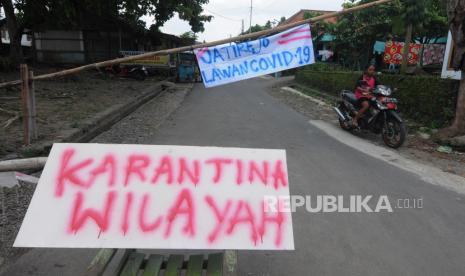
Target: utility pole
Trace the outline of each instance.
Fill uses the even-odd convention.
[[[251,0],[250,13],[250,20],[249,33],[253,32],[252,31],[252,10],[253,6],[252,1],[254,0]]]
[[[241,34],[244,34],[244,19],[242,19],[242,25],[241,30]]]

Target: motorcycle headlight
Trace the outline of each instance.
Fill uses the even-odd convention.
[[[386,88],[388,89],[385,89],[383,95],[386,96],[391,96],[392,94],[392,90],[390,88]]]
[[[389,96],[393,93],[392,92],[391,88],[383,85],[380,85],[375,88],[375,92],[378,94],[380,94],[384,96]]]

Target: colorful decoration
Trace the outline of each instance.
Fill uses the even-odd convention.
[[[426,44],[428,45],[424,45],[423,56],[423,65],[438,64],[442,64],[444,60],[446,45],[442,44]]]
[[[388,41],[386,44],[384,59],[385,64],[396,64],[398,65],[402,63],[402,56],[405,42]],[[414,65],[418,63],[422,45],[420,44],[414,44],[410,44],[408,59],[408,64]]]

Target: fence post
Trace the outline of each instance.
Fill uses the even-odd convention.
[[[29,73],[29,102],[30,116],[31,118],[30,123],[30,127],[29,131],[31,132],[31,138],[37,141],[38,137],[37,118],[36,102],[35,91],[34,74],[32,70],[30,70]]]
[[[30,125],[30,121],[31,117],[30,118],[29,101],[29,75],[28,68],[27,64],[20,64],[21,86],[21,94],[22,110],[23,132],[23,141],[24,145],[29,145],[31,141]]]

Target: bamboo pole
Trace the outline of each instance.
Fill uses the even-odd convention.
[[[39,170],[43,168],[44,167],[47,160],[47,157],[35,157],[37,158],[18,159],[12,160],[0,161],[0,172],[11,171],[37,170]]]
[[[330,13],[304,20],[284,25],[278,26],[274,28],[257,32],[247,34],[229,38],[206,43],[156,51],[147,53],[100,62],[86,65],[53,73],[36,76],[32,79],[37,80],[41,80],[64,76],[77,73],[91,69],[98,69],[98,68],[135,60],[151,57],[158,55],[164,55],[177,53],[186,51],[190,51],[194,49],[209,47],[228,43],[252,39],[273,34],[304,24],[310,24],[330,18],[335,17],[365,9],[375,6],[391,2],[394,0],[378,0],[372,2],[360,5],[337,12]],[[20,81],[9,82],[0,84],[0,88],[17,85]]]
[[[14,86],[19,85],[21,84],[21,80],[13,80],[15,81],[3,82],[5,83],[0,83],[0,88],[5,88]]]

